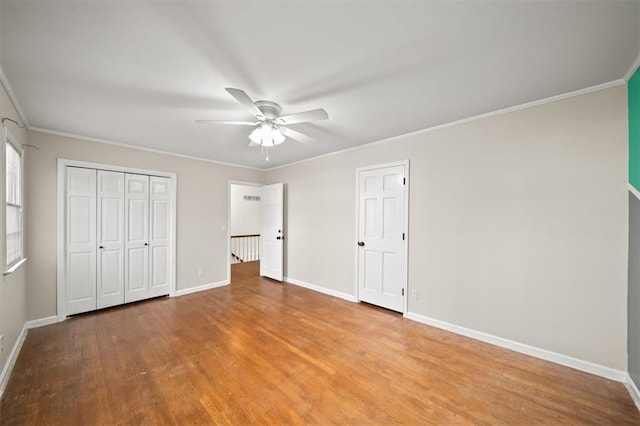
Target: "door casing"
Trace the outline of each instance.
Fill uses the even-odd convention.
[[[113,165],[59,158],[57,162],[57,315],[57,320],[62,321],[66,319],[66,285],[65,226],[66,183],[65,179],[67,166],[93,169],[165,177],[170,179],[171,201],[170,216],[169,220],[171,241],[170,267],[170,285],[169,296],[176,296],[176,199],[177,173],[145,169],[117,166]]]
[[[231,284],[231,242],[230,244],[231,230],[231,185],[237,185],[250,186],[261,187],[266,184],[261,183],[241,181],[229,180],[227,184],[227,219],[226,230],[227,252],[227,271],[226,284]]]
[[[359,289],[359,248],[357,244],[359,236],[359,208],[360,181],[359,177],[361,172],[365,171],[397,166],[404,166],[406,179],[405,185],[404,210],[404,231],[405,237],[404,242],[404,257],[403,261],[404,267],[403,281],[402,285],[404,289],[403,306],[402,314],[406,317],[408,310],[408,297],[409,293],[408,276],[409,238],[409,211],[410,177],[409,160],[401,160],[401,161],[379,164],[357,168],[355,175],[356,184],[355,199],[355,219],[354,256],[355,273],[354,276],[354,293],[358,302],[360,302]]]

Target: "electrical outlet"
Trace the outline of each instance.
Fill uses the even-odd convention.
[[[200,278],[204,276],[204,269],[199,269],[198,272],[198,277],[200,277]]]
[[[5,348],[4,341],[4,335],[0,335],[0,353],[3,353]]]
[[[410,294],[411,298],[411,299],[416,300],[418,299],[418,291],[416,290],[411,290]]]

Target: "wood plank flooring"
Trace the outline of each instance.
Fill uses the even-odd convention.
[[[30,330],[0,405],[0,424],[26,424],[89,425],[98,424],[538,424],[640,424],[640,415],[622,384],[479,342],[404,319],[401,315],[363,304],[350,303],[294,286],[257,278],[256,263],[233,265],[233,285],[175,298],[164,298],[75,317],[62,323]]]

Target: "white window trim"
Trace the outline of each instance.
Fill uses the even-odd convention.
[[[19,268],[27,259],[26,257],[22,257],[22,258],[9,267],[4,271],[3,275],[9,275],[11,274]]]
[[[25,232],[24,219],[24,153],[21,144],[18,143],[16,138],[10,133],[7,127],[3,127],[3,138],[2,161],[4,165],[5,171],[1,193],[3,201],[3,216],[2,231],[5,238],[4,255],[3,263],[4,267],[3,275],[6,276],[16,271],[26,260],[24,248],[24,234]],[[20,259],[7,266],[7,255],[6,222],[7,218],[6,185],[6,143],[10,143],[20,156],[20,169],[21,177],[20,181],[21,207],[22,208],[20,221],[21,225],[20,235],[21,255]]]

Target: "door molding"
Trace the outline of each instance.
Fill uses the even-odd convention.
[[[261,187],[265,185],[264,183],[248,182],[244,181],[230,180],[227,183],[227,213],[226,236],[226,247],[227,245],[226,256],[227,269],[226,280],[226,284],[231,284],[231,245],[230,240],[231,234],[230,230],[231,224],[231,185],[237,185],[250,186]]]
[[[403,300],[403,309],[402,313],[406,318],[408,310],[408,300],[409,290],[408,283],[409,231],[409,201],[410,175],[409,160],[398,161],[367,166],[356,168],[355,175],[356,184],[355,199],[355,236],[353,241],[354,247],[354,263],[355,267],[354,282],[354,293],[357,302],[360,302],[359,287],[359,249],[356,243],[359,237],[359,199],[360,189],[359,176],[361,172],[366,171],[389,167],[400,166],[404,166],[406,179],[404,203],[404,227],[405,239],[403,243],[404,247],[403,272],[403,281],[402,285],[405,290]]]
[[[57,315],[57,320],[62,321],[66,319],[66,285],[65,238],[65,196],[66,192],[65,185],[66,170],[67,166],[75,167],[146,175],[153,176],[165,177],[170,179],[170,198],[171,202],[169,223],[171,240],[170,269],[169,273],[170,285],[169,293],[172,298],[176,293],[176,207],[177,173],[138,168],[120,166],[107,164],[59,158],[57,162]]]

